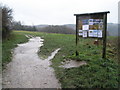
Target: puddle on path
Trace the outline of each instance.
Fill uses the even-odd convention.
[[[59,47],[58,49],[57,49],[53,52],[51,53],[51,57],[50,55],[47,59],[44,60],[48,60],[48,61],[54,58],[54,57],[58,52],[60,49]]]
[[[71,61],[67,61],[63,63],[64,64],[59,67],[68,68],[78,67],[83,65],[87,65],[88,64],[84,61],[80,61],[70,60]]]
[[[3,72],[3,88],[60,88],[61,86],[57,79],[56,78],[54,72],[54,70],[51,66],[50,68],[51,62],[52,61],[50,61],[60,49],[60,48],[55,50],[48,58],[49,59],[44,60],[40,59],[37,53],[38,53],[39,50],[42,45],[43,47],[43,42],[44,40],[39,37],[34,37],[30,38],[28,42],[27,43],[19,44],[18,43],[18,47],[14,49],[13,56],[13,60],[8,64],[6,69]],[[29,36],[27,37],[31,37],[32,36]]]

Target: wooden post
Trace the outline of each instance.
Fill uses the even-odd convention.
[[[107,14],[106,12],[103,16],[103,21],[104,19],[103,23],[103,27],[104,25],[103,30],[103,49],[102,58],[104,58],[105,60],[106,56],[106,46],[107,34]]]
[[[78,56],[79,55],[78,50],[78,44],[77,46],[78,42],[78,16],[76,16],[76,56]]]

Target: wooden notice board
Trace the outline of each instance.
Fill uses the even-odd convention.
[[[88,38],[99,38],[103,39],[103,51],[102,58],[106,58],[106,46],[107,30],[107,13],[111,13],[108,11],[104,12],[100,12],[90,13],[78,14],[74,14],[75,17],[76,15],[76,46],[77,48],[78,39],[79,37]],[[78,52],[76,47],[76,55],[78,55]]]

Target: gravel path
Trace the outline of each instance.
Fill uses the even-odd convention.
[[[42,39],[39,37],[33,37],[26,43],[22,44],[18,44],[18,47],[14,49],[13,56],[13,60],[8,64],[6,69],[3,72],[3,88],[60,88],[61,86],[59,82],[58,84],[58,81],[55,76],[53,68],[50,67],[51,63],[51,61],[50,61],[60,49],[60,48],[54,51],[48,58],[44,60],[40,59],[37,53],[40,47],[43,46],[43,39]]]

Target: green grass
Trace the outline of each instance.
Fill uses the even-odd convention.
[[[24,34],[20,34],[18,33],[16,34],[13,32],[10,38],[2,41],[2,63],[3,67],[8,63],[11,61],[12,55],[12,50],[18,45],[16,44],[22,43],[28,41]]]
[[[117,49],[116,44],[113,44],[116,39],[117,38],[111,38],[113,37],[108,38],[107,49],[107,59],[102,59],[102,45],[97,46],[93,44],[94,40],[89,38],[87,39],[80,38],[78,48],[79,54],[76,58],[75,53],[76,48],[75,43],[75,35],[56,34],[51,34],[35,32],[19,31],[15,31],[14,33],[16,36],[19,35],[21,36],[25,34],[29,34],[35,36],[39,36],[43,38],[44,40],[44,45],[41,49],[39,53],[40,56],[44,58],[45,58],[51,54],[51,52],[58,48],[61,48],[61,50],[60,50],[52,61],[52,66],[55,70],[56,77],[58,78],[62,86],[62,88],[117,88],[118,86],[118,71],[117,56],[116,51]],[[74,68],[66,69],[59,67],[63,61],[70,60],[70,59],[74,60],[85,61],[87,62],[87,65],[82,65],[84,66]],[[15,42],[18,43],[20,42]]]
[[[0,73],[1,75],[2,65],[2,40],[0,40]]]

